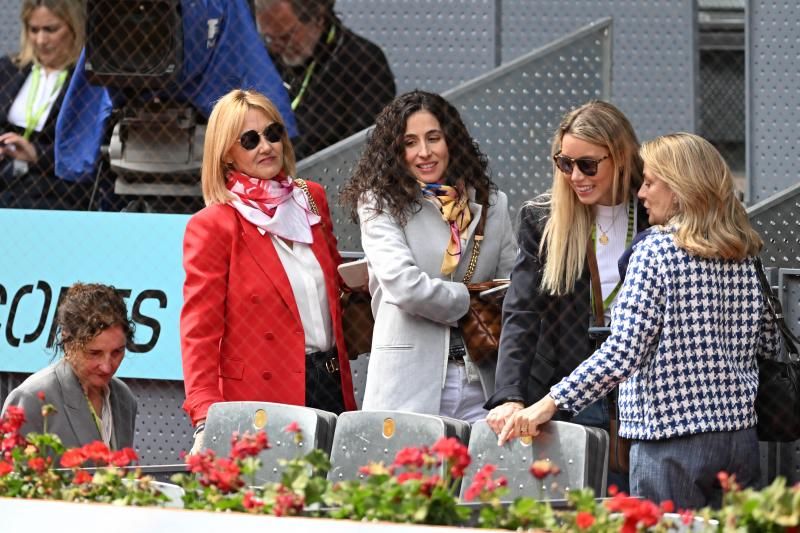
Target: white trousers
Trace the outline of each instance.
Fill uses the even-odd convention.
[[[479,379],[468,383],[465,365],[452,362],[448,362],[445,384],[442,391],[439,415],[464,420],[471,424],[486,417],[488,412],[483,407],[486,400]]]

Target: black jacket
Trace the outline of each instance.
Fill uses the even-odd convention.
[[[87,209],[92,184],[67,182],[55,177],[55,156],[54,152],[56,123],[72,73],[71,69],[50,111],[42,131],[32,133],[30,140],[35,147],[38,155],[37,161],[29,164],[27,174],[14,178],[11,158],[0,161],[0,208],[68,209]],[[31,71],[32,64],[20,70],[8,55],[0,58],[0,132],[15,131],[22,134],[25,130],[8,122],[8,113],[21,88]]]
[[[18,68],[10,56],[0,57],[0,127],[2,132],[13,130],[23,134],[24,129],[13,125],[8,122],[8,113],[16,97],[30,73],[32,68],[30,64],[22,69]],[[54,147],[56,122],[69,81],[68,77],[52,107],[42,131],[33,133],[30,140],[36,148],[39,157],[36,163],[29,166],[30,171],[41,174],[52,174],[54,167]]]
[[[292,140],[298,161],[373,124],[377,114],[395,95],[394,77],[384,54],[378,46],[344,27],[337,19],[334,23],[335,31],[333,42],[326,43],[330,28],[324,31],[312,57],[306,64],[298,67],[285,67],[277,57],[272,59],[282,78],[289,88],[290,99],[294,100],[301,89],[307,69],[312,61],[316,61],[308,86],[294,112],[300,136]]]
[[[511,274],[512,282],[505,297],[503,309],[503,324],[496,375],[496,390],[485,406],[489,409],[510,400],[518,400],[529,406],[549,393],[550,387],[566,376],[593,352],[594,347],[588,335],[591,314],[589,272],[586,264],[571,294],[557,297],[541,293],[538,288],[541,282],[543,264],[539,256],[539,247],[547,215],[544,209],[527,205],[521,209],[518,236],[520,251]],[[637,231],[647,226],[647,214],[643,206],[638,205]]]

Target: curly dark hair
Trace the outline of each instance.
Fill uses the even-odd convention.
[[[409,215],[421,207],[420,187],[405,161],[405,147],[404,140],[407,122],[411,115],[422,110],[430,112],[439,122],[450,154],[449,165],[445,172],[445,184],[454,185],[457,180],[463,180],[465,186],[474,188],[479,201],[486,199],[497,187],[492,181],[488,171],[488,159],[481,151],[476,141],[471,137],[456,108],[438,94],[416,90],[398,96],[377,115],[375,128],[368,134],[367,144],[351,179],[345,184],[340,195],[340,202],[350,209],[352,219],[358,223],[357,204],[368,193],[374,195],[376,211],[388,213],[402,225],[406,223]]]
[[[101,284],[86,284],[78,282],[72,285],[59,305],[56,317],[57,332],[56,351],[72,352],[81,350],[98,335],[108,328],[117,325],[121,326],[128,343],[132,342],[135,329],[134,323],[128,318],[126,305],[121,295],[114,287]]]

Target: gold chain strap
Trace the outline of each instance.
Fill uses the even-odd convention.
[[[308,201],[310,209],[314,214],[319,216],[319,212],[316,204],[308,188],[307,184],[305,180],[301,178],[295,178],[294,180],[295,184],[301,188],[304,192]]]
[[[473,276],[477,263],[480,250],[481,243],[483,239],[483,235],[475,235],[474,238],[472,253],[470,259],[465,275],[463,279],[463,283],[468,284]]]

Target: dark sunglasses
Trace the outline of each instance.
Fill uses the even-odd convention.
[[[239,142],[244,149],[249,151],[254,149],[260,144],[260,136],[263,136],[269,143],[276,143],[281,141],[284,134],[285,129],[283,125],[279,123],[273,123],[268,126],[260,133],[255,130],[248,130],[241,135]]]
[[[594,159],[586,157],[574,159],[559,153],[552,157],[558,169],[565,174],[571,175],[576,164],[580,172],[586,176],[595,176],[598,171],[598,164],[611,156],[607,155],[599,159]]]

